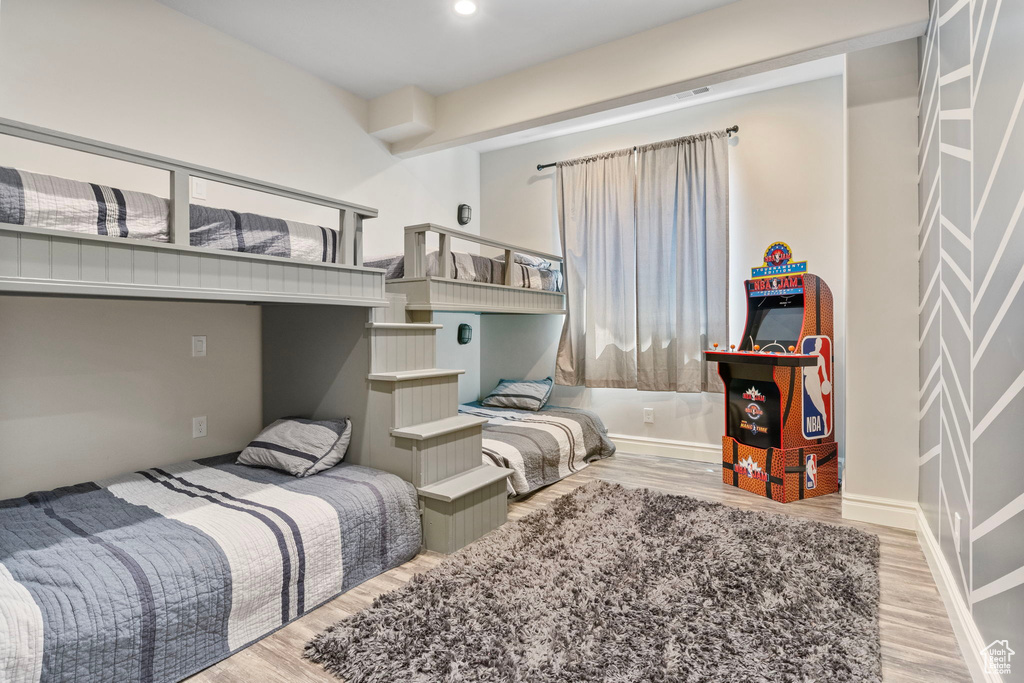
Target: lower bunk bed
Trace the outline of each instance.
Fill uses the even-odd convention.
[[[0,680],[21,683],[41,681],[178,681],[213,664],[359,584],[414,557],[421,547],[421,532],[415,488],[397,477],[374,469],[342,463],[313,477],[297,478],[283,472],[235,464],[235,456],[229,455],[172,465],[0,502]]]
[[[460,413],[489,419],[483,427],[483,463],[513,470],[513,474],[508,478],[508,493],[511,498],[521,498],[543,487],[556,482],[584,468],[593,461],[611,456],[616,450],[600,417],[590,411],[566,407],[546,406],[537,411],[532,411],[487,407],[478,402],[459,406]]]

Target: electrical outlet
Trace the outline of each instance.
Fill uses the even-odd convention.
[[[958,512],[954,513],[953,530],[952,528],[953,542],[957,553],[960,554],[961,550],[961,517]]]
[[[192,357],[205,357],[207,354],[207,337],[204,335],[199,335],[195,336],[192,336]]]
[[[192,422],[193,438],[202,438],[207,436],[207,416],[199,416],[193,418]]]
[[[643,408],[643,422],[646,424],[653,424],[655,421],[654,408]]]
[[[207,179],[196,177],[191,177],[191,199],[206,200],[207,198]]]

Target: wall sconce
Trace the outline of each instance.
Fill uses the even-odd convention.
[[[472,215],[472,210],[470,205],[466,204],[459,204],[457,212],[457,220],[460,225],[466,225],[471,221]]]
[[[457,338],[458,344],[463,345],[469,344],[472,339],[472,327],[466,323],[461,323],[458,328]]]

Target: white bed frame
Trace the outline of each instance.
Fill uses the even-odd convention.
[[[451,277],[449,255],[452,250],[452,240],[457,239],[504,251],[506,265],[512,263],[514,254],[521,253],[540,257],[558,265],[564,272],[562,256],[522,247],[429,223],[405,227],[405,269],[404,278],[387,280],[387,291],[406,295],[408,311],[458,311],[490,313],[549,314],[565,314],[565,295],[561,293],[512,286],[513,268],[505,268],[505,284],[494,284],[457,280]],[[427,232],[438,233],[438,265],[440,272],[436,275],[427,275]]]
[[[307,303],[370,307],[387,305],[383,270],[362,267],[362,221],[378,216],[375,209],[101,142],[0,118],[0,133],[168,171],[171,209],[170,239],[167,243],[44,229],[0,223],[0,293],[17,294],[278,303]],[[277,257],[193,247],[189,245],[189,189],[192,176],[339,210],[339,263],[315,263]]]

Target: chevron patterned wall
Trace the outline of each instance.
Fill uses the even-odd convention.
[[[1024,99],[1024,0],[933,0],[929,28],[921,43],[920,124],[920,304],[920,505],[985,642],[1008,638],[1011,647],[1024,648],[1024,292],[1024,220],[1024,120],[1018,121]],[[1024,680],[1024,654],[1020,662],[1011,680]],[[954,529],[956,514],[961,520],[959,539]]]

